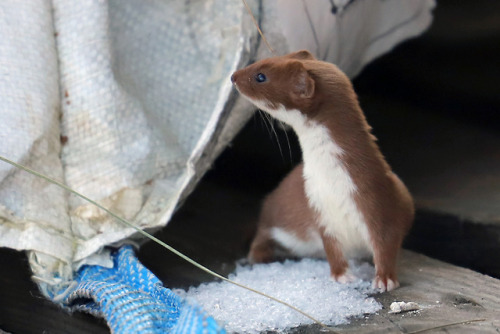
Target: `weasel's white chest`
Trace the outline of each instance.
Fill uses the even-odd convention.
[[[302,132],[299,136],[303,152],[304,166],[305,191],[311,207],[319,213],[319,224],[324,228],[326,233],[336,238],[340,244],[345,257],[362,257],[371,254],[373,250],[370,242],[368,230],[363,216],[359,211],[353,197],[356,187],[340,158],[343,153],[341,149],[330,136],[327,128],[317,124],[309,127],[307,132]]]
[[[328,129],[323,125],[310,120],[298,110],[287,110],[282,106],[273,110],[265,109],[274,117],[293,127],[298,136],[303,151],[305,190],[310,206],[318,212],[320,217],[318,223],[324,228],[326,233],[336,238],[340,244],[345,257],[363,257],[373,254],[373,249],[371,244],[368,230],[363,215],[359,212],[353,197],[357,189],[341,159],[343,151],[333,140]]]

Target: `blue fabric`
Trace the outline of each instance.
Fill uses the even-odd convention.
[[[160,280],[138,261],[131,246],[124,246],[114,254],[114,268],[106,268],[99,266],[84,266],[79,270],[77,280],[78,284],[65,299],[64,303],[73,309],[87,312],[95,315],[104,317],[113,333],[117,334],[140,333],[225,333],[224,329],[220,326],[200,308],[187,303],[171,291],[163,286]]]

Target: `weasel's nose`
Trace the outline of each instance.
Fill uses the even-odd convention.
[[[235,76],[233,72],[233,75],[231,77],[231,82],[234,83],[235,81]]]

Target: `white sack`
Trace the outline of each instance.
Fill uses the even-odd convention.
[[[156,228],[166,225],[176,207],[184,199],[221,151],[239,130],[251,114],[253,108],[237,96],[229,80],[231,73],[251,61],[271,55],[261,42],[241,0],[185,1],[147,0],[25,1],[9,0],[0,4],[0,154],[61,181],[143,228]],[[73,271],[82,263],[110,264],[103,247],[130,237],[134,232],[78,198],[4,163],[0,163],[0,245],[30,252],[30,263],[43,291],[51,297],[71,281]],[[261,2],[250,0],[256,17],[278,55],[306,47],[320,58],[335,62],[352,77],[368,62],[404,39],[421,33],[431,22],[432,0],[315,1],[281,0]],[[331,14],[332,4],[337,8],[336,14]]]

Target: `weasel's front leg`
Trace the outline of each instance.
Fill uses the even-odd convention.
[[[399,287],[399,282],[397,278],[396,270],[397,258],[401,243],[394,240],[387,240],[384,242],[377,242],[374,246],[374,262],[376,271],[376,275],[372,285],[373,287],[382,291],[390,291]]]
[[[357,278],[351,274],[348,269],[348,264],[345,259],[339,244],[337,240],[333,237],[325,234],[323,230],[320,233],[322,240],[327,259],[329,263],[331,273],[331,277],[336,281],[342,283],[349,283],[354,281]]]

